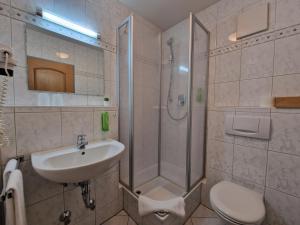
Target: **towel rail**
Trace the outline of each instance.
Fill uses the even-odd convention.
[[[9,189],[11,190],[6,191],[1,197],[1,200],[4,202],[6,198],[9,199],[13,197],[13,190]],[[25,158],[24,155],[19,155],[21,156],[17,156],[13,158],[10,159],[16,159],[17,161],[17,163],[16,168],[19,169],[20,167],[21,162],[23,162]]]

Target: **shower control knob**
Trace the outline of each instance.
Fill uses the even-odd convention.
[[[186,101],[186,99],[185,95],[181,94],[179,95],[178,96],[178,105],[180,106],[184,106]]]

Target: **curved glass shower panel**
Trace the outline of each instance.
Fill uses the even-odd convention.
[[[190,182],[189,186],[192,187],[200,181],[204,176],[205,168],[204,161],[205,163],[206,134],[205,136],[206,128],[207,97],[208,81],[208,72],[209,34],[199,21],[195,16],[191,15],[192,29],[192,34],[191,39],[192,44],[191,59],[191,80],[192,78],[191,87],[191,104],[190,111],[191,123],[190,128],[191,132],[190,149]]]
[[[131,159],[131,131],[130,127],[131,115],[131,101],[132,91],[131,86],[132,72],[130,67],[132,58],[131,51],[131,40],[130,36],[131,30],[131,18],[129,17],[124,23],[119,26],[118,31],[118,69],[119,77],[118,75],[119,91],[118,105],[119,107],[119,141],[125,145],[125,152],[122,156],[120,163],[120,179],[122,183],[128,187],[130,187],[131,183],[130,169]]]
[[[163,33],[162,45],[163,53],[161,96],[161,166],[160,175],[181,187],[186,189],[186,177],[187,173],[186,168],[187,134],[187,106],[189,67],[189,27],[188,20],[185,20]]]

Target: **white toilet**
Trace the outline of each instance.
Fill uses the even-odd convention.
[[[210,200],[212,207],[219,217],[224,221],[226,225],[260,225],[263,221],[265,217],[266,212],[264,203],[263,199],[263,195],[249,189],[233,183],[226,181],[222,181],[213,186],[210,191]]]

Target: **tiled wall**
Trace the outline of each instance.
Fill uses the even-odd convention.
[[[207,148],[207,173],[208,183],[203,189],[202,197],[203,203],[209,206],[209,190],[213,184],[224,179],[234,181],[264,194],[267,208],[267,216],[266,223],[272,225],[291,225],[298,224],[300,220],[299,212],[300,202],[300,143],[299,139],[300,125],[300,110],[293,109],[287,110],[275,109],[271,107],[271,96],[300,96],[300,71],[299,50],[300,36],[298,31],[300,22],[300,0],[222,0],[196,15],[211,32],[211,49],[209,83],[208,143]],[[257,115],[270,116],[272,120],[271,137],[269,141],[229,136],[224,133],[224,119],[227,114]],[[260,2],[270,2],[270,29],[265,32],[234,43],[228,41],[228,36],[236,30],[237,16],[240,12]]]
[[[10,146],[0,150],[2,167],[8,158],[18,155],[25,154],[27,160],[21,164],[24,180],[28,225],[46,225],[61,224],[58,217],[64,209],[70,209],[72,213],[72,224],[89,225],[99,224],[121,210],[123,206],[122,193],[119,189],[119,167],[114,167],[99,177],[92,180],[92,197],[96,199],[96,208],[94,212],[85,208],[79,188],[71,185],[64,188],[60,185],[47,181],[36,174],[32,168],[29,156],[32,152],[40,151],[67,145],[74,145],[78,134],[87,134],[89,141],[98,140],[105,138],[117,138],[118,120],[115,105],[116,88],[115,69],[116,54],[104,50],[105,72],[105,94],[112,99],[112,108],[102,108],[98,107],[102,102],[100,98],[85,95],[55,94],[50,94],[28,91],[27,83],[25,35],[25,23],[14,19],[9,13],[9,7],[30,13],[34,13],[37,6],[50,10],[84,26],[100,32],[103,38],[111,44],[116,45],[116,26],[129,15],[130,11],[115,0],[68,0],[64,1],[54,0],[34,0],[30,1],[18,0],[0,0],[0,43],[11,46],[17,63],[14,78],[10,78],[9,95],[4,114],[9,130]],[[101,133],[100,112],[109,111],[111,131],[107,133]],[[77,51],[82,53],[78,48],[73,48]],[[93,105],[87,108],[81,106]],[[88,60],[86,56],[81,60]],[[36,107],[41,105],[50,107]],[[44,101],[46,95],[47,101]]]

